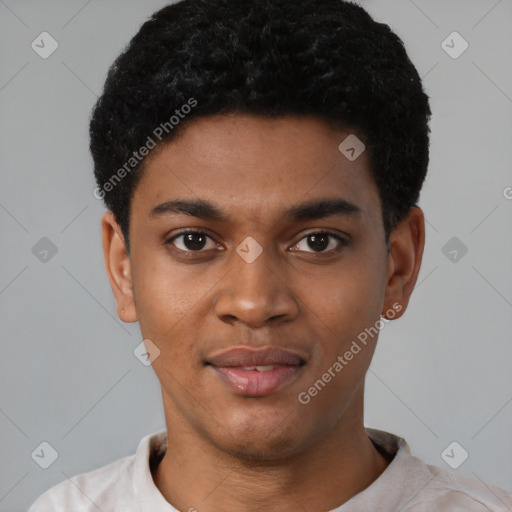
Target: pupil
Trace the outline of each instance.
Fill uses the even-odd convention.
[[[203,248],[205,244],[206,238],[203,234],[197,233],[190,233],[185,235],[184,239],[184,243],[187,248],[191,250],[199,250]]]
[[[312,234],[314,235],[309,235],[309,239],[308,244],[313,250],[319,250],[319,251],[323,250],[328,246],[329,240],[328,235],[326,234]]]

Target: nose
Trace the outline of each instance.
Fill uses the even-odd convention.
[[[221,282],[215,300],[214,306],[217,317],[227,323],[241,322],[252,328],[262,327],[271,323],[289,321],[297,316],[299,309],[298,303],[293,293],[289,274],[284,266],[284,262],[280,261],[278,255],[274,255],[264,249],[257,259],[249,263],[245,261],[235,252],[231,256],[230,260],[231,269]]]

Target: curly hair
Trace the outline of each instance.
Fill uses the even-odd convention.
[[[386,24],[375,22],[361,6],[341,0],[183,0],[158,10],[146,21],[110,67],[102,93],[93,109],[90,122],[90,145],[98,193],[121,227],[129,251],[128,236],[131,198],[142,175],[145,159],[134,153],[140,148],[168,143],[194,119],[210,115],[236,112],[263,116],[306,115],[316,116],[343,128],[350,128],[362,138],[370,159],[371,174],[379,190],[386,241],[395,226],[417,202],[428,168],[430,106],[418,73],[408,56],[400,38]]]

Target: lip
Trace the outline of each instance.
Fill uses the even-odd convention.
[[[205,363],[218,367],[237,367],[260,366],[274,365],[287,366],[293,366],[305,364],[305,359],[297,352],[276,347],[269,347],[258,349],[254,349],[242,346],[243,347],[236,347],[214,354],[207,359]]]
[[[234,347],[234,348],[215,354],[209,357],[205,364],[211,368],[235,393],[247,397],[263,397],[275,392],[300,374],[305,363],[306,359],[296,352],[275,347],[269,347],[256,350],[248,347]],[[261,371],[253,368],[257,366],[274,366],[274,368]]]

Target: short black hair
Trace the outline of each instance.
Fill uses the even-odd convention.
[[[375,22],[363,8],[354,3],[341,0],[183,0],[162,8],[147,20],[110,67],[102,93],[93,109],[90,122],[90,147],[97,186],[95,193],[113,213],[123,232],[129,252],[129,223],[131,198],[143,171],[146,151],[168,142],[194,119],[216,114],[241,113],[273,117],[289,115],[314,116],[351,130],[364,142],[370,159],[372,175],[379,190],[386,241],[395,226],[417,202],[428,168],[430,106],[418,73],[408,56],[400,38],[386,24]]]

